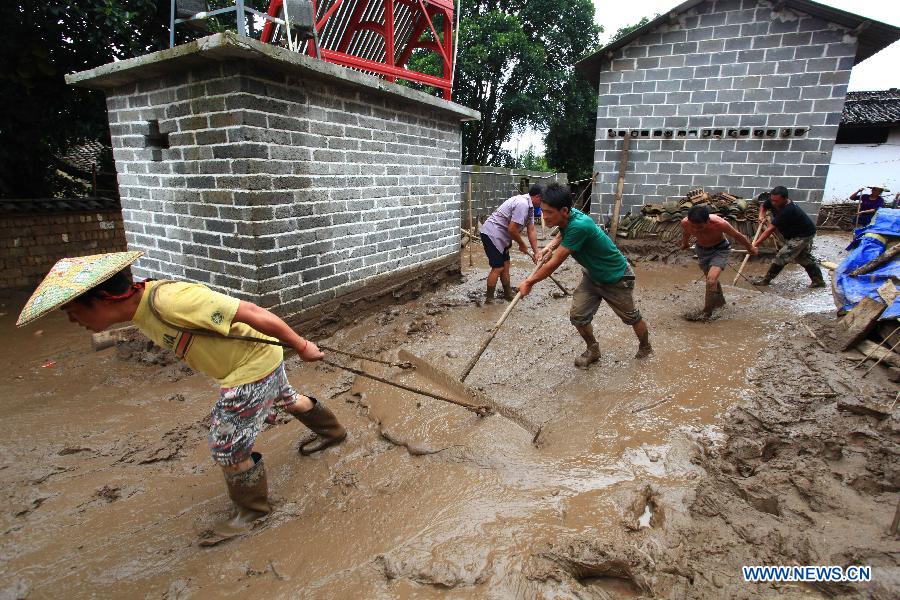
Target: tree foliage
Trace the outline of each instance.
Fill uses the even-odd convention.
[[[557,97],[557,107],[552,113],[547,133],[545,137],[546,159],[552,169],[566,172],[570,181],[582,180],[590,177],[593,171],[593,164],[596,129],[597,91],[585,80],[576,73],[572,73],[565,81]],[[649,22],[649,17],[644,17],[639,21],[632,25],[622,27],[613,35],[609,43],[614,41]],[[602,30],[595,31],[594,42]]]
[[[462,163],[501,165],[503,160],[501,145],[510,138],[513,132],[528,127],[545,128],[558,102],[556,98],[576,59],[595,43],[594,9],[590,0],[480,0],[462,5],[453,96],[454,101],[481,112],[481,121],[463,123]],[[440,73],[438,61],[433,53],[415,55],[409,67],[425,72]]]
[[[64,83],[64,75],[168,47],[168,1],[158,5],[157,0],[3,0],[0,4],[0,15],[4,28],[0,41],[0,58],[4,67],[0,72],[0,197],[46,197],[55,192],[51,175],[55,154],[81,140],[100,140],[108,143],[109,134],[104,95],[100,92],[75,88]],[[259,9],[267,5],[267,0],[253,0],[247,3]],[[212,0],[211,6],[234,4],[229,0]]]

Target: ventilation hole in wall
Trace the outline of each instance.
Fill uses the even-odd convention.
[[[643,137],[650,137],[650,130],[641,130],[640,132],[640,136]]]
[[[685,130],[678,130],[677,135],[677,137],[686,137],[688,132]]]
[[[709,138],[711,135],[711,130],[702,130],[701,135],[702,138]]]
[[[808,129],[802,128],[796,128],[794,131],[794,136],[797,137],[801,137],[806,135],[808,131]]]
[[[723,130],[721,129],[717,129],[713,131],[715,137],[722,137],[723,135]]]
[[[660,137],[663,135],[663,131],[661,130],[654,130],[653,132],[653,136],[656,137]]]
[[[766,137],[775,137],[777,133],[777,129],[767,129],[766,132]]]
[[[640,133],[640,131],[638,130],[632,130],[630,133],[633,138],[639,137]]]
[[[691,137],[697,137],[698,135],[698,130],[689,130],[687,134]]]
[[[766,132],[762,129],[755,129],[753,132],[754,137],[760,137],[758,138],[764,137],[765,133]]]
[[[788,128],[785,128],[781,130],[781,137],[790,137],[792,134],[792,129]]]
[[[616,131],[612,129],[608,129],[607,132],[608,137],[615,137],[616,135]]]
[[[148,135],[144,135],[144,147],[151,150],[151,161],[162,161],[162,154],[161,149],[169,149],[169,143],[168,134],[160,131],[158,120],[148,121]]]
[[[727,131],[727,135],[734,138],[738,137],[738,130],[734,129],[730,129]]]
[[[673,137],[674,132],[671,130],[667,130],[663,133],[666,138],[670,138]]]
[[[741,129],[739,133],[740,136],[743,137],[748,137],[750,134],[750,130],[748,129]]]

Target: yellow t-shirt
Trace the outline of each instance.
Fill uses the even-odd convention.
[[[170,349],[193,369],[214,378],[223,387],[232,387],[260,380],[276,369],[283,360],[282,347],[266,344],[196,335],[176,330],[166,325],[154,316],[149,306],[149,295],[163,281],[148,281],[138,308],[132,320],[144,334],[161,347]],[[211,330],[223,335],[238,335],[274,339],[262,334],[246,324],[232,322],[239,306],[240,300],[211,290],[204,285],[180,282],[163,285],[156,294],[155,305],[162,318],[174,325],[187,328]]]

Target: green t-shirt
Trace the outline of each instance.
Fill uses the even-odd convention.
[[[619,281],[626,272],[628,265],[626,259],[610,239],[594,222],[591,218],[577,209],[571,209],[569,221],[562,233],[562,246],[569,250],[573,257],[581,266],[585,268],[590,278],[598,283],[613,283]]]

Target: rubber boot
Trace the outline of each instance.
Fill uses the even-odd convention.
[[[584,369],[600,359],[601,355],[599,343],[594,343],[588,347],[580,356],[575,359],[574,363],[576,367]]]
[[[301,443],[298,451],[303,455],[308,455],[318,452],[343,441],[346,437],[346,431],[341,425],[332,411],[314,398],[310,397],[314,407],[307,412],[292,415],[317,435],[314,439]]]
[[[716,307],[717,292],[714,291],[706,290],[704,300],[704,305],[696,320],[709,320],[713,312]]]
[[[824,280],[823,275],[820,269],[817,265],[806,265],[804,268],[810,278],[811,282],[809,286],[811,288],[822,288],[827,286]]]
[[[717,287],[713,304],[713,308],[720,308],[726,306],[727,304],[722,288],[720,283],[717,283]]]
[[[486,289],[485,304],[493,304],[495,295],[496,285],[492,286],[488,285]]]
[[[504,299],[507,301],[512,301],[517,293],[517,290],[511,286],[510,282],[501,282],[504,292]]]
[[[653,349],[650,343],[649,338],[649,331],[646,331],[639,339],[639,347],[635,355],[635,359],[642,359],[648,357],[653,354]]]
[[[784,266],[783,265],[771,264],[766,275],[760,278],[754,278],[752,281],[753,284],[759,286],[764,286],[769,285],[774,278],[783,270]]]
[[[232,516],[228,519],[215,524],[210,533],[198,543],[202,546],[212,546],[246,533],[251,529],[255,521],[270,513],[272,509],[268,501],[266,472],[261,453],[255,452],[251,455],[255,464],[248,470],[233,474],[225,474],[225,478],[228,494],[235,506],[235,510]]]

